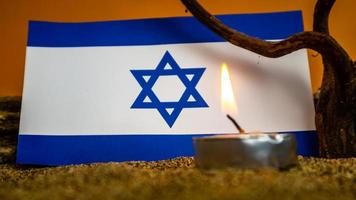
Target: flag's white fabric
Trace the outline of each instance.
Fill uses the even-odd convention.
[[[159,45],[147,47],[138,46],[128,47],[103,47],[57,48],[28,47],[27,51],[26,72],[20,134],[68,135],[109,134],[182,134],[231,133],[237,131],[221,110],[220,85],[220,66],[224,61],[229,66],[238,110],[238,115],[234,116],[247,131],[259,130],[273,132],[314,130],[314,113],[306,50],[301,50],[277,59],[266,58],[226,43],[213,43]],[[130,109],[132,104],[142,89],[130,71],[134,69],[155,69],[167,49],[181,68],[202,67],[206,69],[197,85],[197,89],[208,105],[208,108],[189,108],[183,109],[173,126],[169,127],[158,111],[153,109]],[[165,76],[158,79],[153,88],[158,98],[162,101],[178,101],[184,91],[185,87],[177,76]]]

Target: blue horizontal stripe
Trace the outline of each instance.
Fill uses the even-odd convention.
[[[192,17],[174,17],[170,18],[144,19],[100,22],[72,23],[58,23],[50,22],[30,21],[29,26],[28,46],[45,47],[69,47],[92,46],[117,46],[140,45],[174,44],[179,43],[216,42],[222,42],[223,40],[205,27]],[[288,12],[271,13],[257,14],[244,14],[222,15],[216,16],[222,21],[231,27],[237,29],[246,34],[263,39],[283,39],[295,33],[303,31],[303,24],[301,11],[292,11]]]
[[[19,135],[18,151],[17,156],[17,163],[22,164],[55,165],[79,164],[84,163],[139,160],[151,161],[174,158],[181,156],[193,156],[194,152],[192,140],[193,137],[198,137],[204,135],[108,135],[74,136],[51,136],[29,135]],[[318,150],[317,139],[315,131],[307,131],[303,132],[295,132],[297,140],[297,149],[299,155],[308,156],[318,156]]]

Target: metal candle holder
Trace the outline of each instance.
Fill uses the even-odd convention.
[[[211,136],[206,137],[194,138],[195,150],[196,150],[195,159],[196,163],[199,168],[216,168],[227,167],[250,168],[272,167],[277,168],[286,168],[294,165],[297,163],[296,144],[295,136],[291,134],[263,133],[252,134],[221,135]]]
[[[198,168],[210,168],[233,167],[253,169],[267,167],[279,168],[280,169],[289,167],[297,164],[296,141],[294,134],[263,133],[244,133],[244,130],[239,126],[235,120],[228,116],[230,120],[232,120],[237,128],[242,133],[238,134],[220,135],[194,138],[195,153],[195,160]]]

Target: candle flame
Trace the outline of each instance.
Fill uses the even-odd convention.
[[[230,77],[227,65],[224,62],[221,67],[221,104],[222,112],[225,114],[227,114],[234,117],[235,116],[237,115],[237,108],[234,95]]]

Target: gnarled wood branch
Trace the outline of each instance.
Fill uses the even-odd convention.
[[[283,56],[293,52],[300,49],[307,48],[312,49],[322,54],[328,54],[327,49],[333,49],[337,48],[345,52],[341,46],[330,36],[326,34],[318,32],[304,32],[293,35],[286,39],[279,42],[270,42],[246,35],[236,30],[229,27],[223,23],[218,19],[212,15],[207,11],[195,0],[181,0],[186,7],[198,20],[220,36],[231,43],[237,46],[244,48],[261,55],[267,57],[275,58]],[[321,10],[322,4],[319,6],[319,10]],[[324,14],[324,11],[319,13]]]
[[[314,11],[313,31],[319,32],[322,33],[329,34],[329,30],[328,21],[330,12],[335,2],[335,0],[318,0],[315,6]]]
[[[341,80],[346,80],[350,79],[350,74],[352,74],[354,70],[351,59],[343,48],[327,33],[322,33],[328,30],[328,18],[330,11],[335,0],[319,0],[316,5],[315,10],[317,11],[316,15],[317,21],[316,23],[320,23],[322,25],[315,25],[318,31],[308,31],[295,34],[284,40],[277,42],[272,42],[266,41],[253,37],[247,35],[229,27],[211,14],[206,10],[195,0],[181,0],[186,7],[198,20],[227,41],[235,45],[251,51],[266,57],[275,58],[289,54],[297,50],[305,48],[311,49],[319,52],[322,56],[335,64],[333,64],[335,75]],[[340,68],[342,66],[347,69]]]
[[[318,0],[314,10],[314,18],[313,31],[302,32],[295,34],[284,40],[277,42],[270,42],[249,36],[229,27],[216,18],[207,11],[195,0],[181,0],[188,10],[202,23],[227,41],[235,45],[251,51],[266,57],[276,58],[286,55],[300,49],[306,48],[314,50],[320,53],[323,57],[324,69],[324,74],[320,96],[320,100],[316,107],[316,124],[319,138],[320,152],[322,157],[349,157],[356,156],[356,127],[355,122],[356,116],[356,71],[355,64],[345,50],[329,35],[328,20],[329,14],[334,4],[335,0]]]

